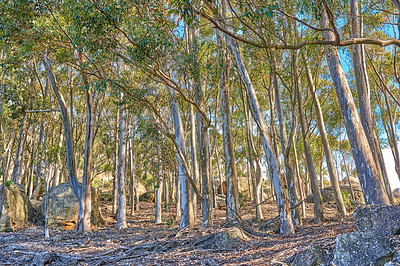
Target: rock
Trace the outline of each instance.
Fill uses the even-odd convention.
[[[308,265],[312,266],[321,265],[328,260],[329,260],[329,257],[326,251],[320,246],[316,245],[312,245],[312,246],[297,255],[291,265],[294,266],[299,266]]]
[[[392,262],[399,264],[400,264],[400,250],[397,250],[397,253],[396,251],[393,257]]]
[[[218,208],[221,209],[226,207],[226,197],[219,194],[216,194],[216,200]]]
[[[76,257],[71,257],[63,255],[59,255],[55,253],[49,252],[44,252],[42,253],[36,254],[32,259],[29,265],[32,266],[54,265],[67,265],[71,266],[74,265],[78,265],[78,263],[77,259],[81,259]]]
[[[11,183],[9,186],[4,186],[4,195],[3,200],[2,213],[0,219],[0,230],[12,231],[12,228],[17,227],[28,225],[32,221],[33,217],[33,209],[31,204],[28,198],[25,193],[20,190],[18,184]],[[0,186],[0,194],[2,190],[2,186]]]
[[[144,185],[140,182],[139,182],[135,185],[137,185],[137,192],[140,196],[141,195],[147,191]]]
[[[353,185],[352,187],[355,198],[355,202],[353,202],[351,194],[350,186],[346,185],[340,186],[341,188],[342,194],[346,195],[344,199],[345,201],[347,197],[351,204],[355,203],[357,205],[364,202],[363,194],[361,188],[357,185]],[[335,202],[335,197],[334,192],[332,187],[327,187],[321,190],[321,194],[324,203],[331,202]],[[307,204],[308,203],[314,203],[313,194],[310,194],[306,199]]]
[[[355,231],[347,234],[339,235],[336,239],[336,243],[333,264],[338,266],[357,265],[383,265],[390,260],[392,253],[392,246],[389,240],[382,236],[369,232],[363,233]]]
[[[216,260],[215,260],[211,258],[207,258],[209,259],[205,259],[201,261],[200,265],[203,266],[215,266],[219,265]]]
[[[148,191],[140,195],[139,199],[140,201],[149,202],[155,202],[155,195],[154,190],[150,190],[152,191]]]
[[[230,250],[237,249],[243,243],[250,240],[250,239],[240,228],[234,227],[221,232],[216,233],[211,236],[212,237],[207,237],[207,240],[201,243],[200,247],[206,249],[226,250]]]
[[[53,229],[66,230],[74,229],[74,225],[76,225],[78,214],[78,199],[73,190],[70,184],[70,182],[66,182],[54,187],[50,189],[49,194],[49,212],[48,221],[49,227]],[[100,208],[100,194],[98,189],[92,186],[91,191],[91,199],[92,203],[91,206],[92,210],[91,215],[91,221],[92,225],[98,226],[104,224],[104,219],[101,213]],[[43,200],[40,209],[44,217],[45,214],[44,207],[44,202]]]
[[[353,215],[355,220],[355,227],[357,231],[362,232],[370,232],[374,234],[387,235],[394,235],[400,233],[400,205],[393,206],[381,205],[368,205],[370,206],[358,207]]]
[[[351,184],[354,186],[355,185],[360,187],[359,180],[357,177],[349,176],[349,178],[348,178],[347,177],[343,179],[340,181],[340,185],[349,185],[348,179],[349,179]]]
[[[387,262],[383,265],[386,266],[398,266],[399,264],[392,262]]]
[[[393,190],[393,197],[396,198],[400,199],[400,188],[397,188]]]

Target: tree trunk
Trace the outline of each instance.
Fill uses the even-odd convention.
[[[156,187],[155,196],[156,203],[155,218],[155,224],[159,224],[162,223],[162,219],[161,215],[162,211],[162,203],[163,183],[163,178],[161,175],[161,154],[159,146],[158,148],[158,161],[157,178],[158,178]]]
[[[267,131],[267,125],[262,113],[256,96],[256,92],[252,84],[248,73],[244,65],[242,57],[234,41],[227,35],[227,39],[230,41],[230,45],[235,56],[239,73],[245,85],[251,100],[252,107],[255,115],[255,119],[261,132],[261,137],[271,177],[277,199],[277,202],[280,219],[280,232],[283,234],[289,234],[294,232],[294,227],[290,212],[288,198],[282,186],[282,181],[279,169],[279,163],[274,153],[271,141]]]
[[[126,111],[122,109],[121,104],[119,107],[120,111],[119,126],[119,145],[118,168],[118,208],[117,223],[116,225],[117,229],[122,229],[127,228],[126,213],[126,169],[125,165],[126,161],[126,152],[125,137]],[[120,101],[122,102],[123,94],[121,93],[120,97]]]
[[[89,83],[86,71],[82,69],[82,77],[85,88],[86,114],[86,137],[85,141],[84,162],[83,176],[82,180],[81,191],[81,197],[78,197],[79,201],[78,216],[76,231],[80,233],[91,233],[91,188],[92,168],[92,164],[93,146],[95,126],[94,115],[93,97],[89,87]],[[79,54],[81,62],[83,58],[82,54]]]
[[[41,170],[41,163],[40,148],[42,143],[44,132],[44,125],[43,127],[44,120],[43,122],[44,118],[42,114],[42,119],[40,127],[39,136],[39,138],[37,150],[37,154],[36,173],[36,184],[34,189],[32,193],[31,194],[31,199],[37,199],[39,195],[40,191],[42,175]]]
[[[390,203],[393,205],[394,201],[386,169],[380,144],[375,131],[376,125],[374,120],[370,97],[370,90],[369,81],[366,68],[366,64],[364,46],[363,44],[352,45],[353,65],[359,102],[360,114],[361,122],[365,132],[376,166],[378,173],[383,180]],[[351,22],[352,34],[352,38],[362,38],[363,33],[362,26],[362,18],[359,13],[357,0],[350,0]]]
[[[193,180],[196,185],[199,177],[198,170],[197,154],[196,141],[196,130],[195,119],[194,108],[192,104],[190,106],[190,112],[191,132],[191,150],[192,160],[193,176]],[[197,201],[197,197],[192,187],[192,194],[193,206],[194,222],[196,219]]]
[[[323,209],[323,205],[321,193],[318,185],[318,181],[315,170],[310,146],[309,141],[309,137],[307,133],[307,123],[305,119],[305,114],[303,102],[302,91],[297,69],[296,56],[293,57],[294,69],[294,74],[295,80],[294,82],[296,91],[298,107],[300,119],[300,124],[302,133],[305,156],[311,183],[314,201],[314,221],[318,224],[323,222],[324,218]]]
[[[326,131],[325,126],[322,110],[316,90],[307,57],[303,54],[305,65],[306,73],[311,94],[313,98],[316,110],[317,122],[318,128],[321,136],[321,140],[323,145],[325,156],[331,184],[333,188],[337,207],[340,214],[345,215],[347,214],[346,210],[342,196],[336,172],[333,162],[332,154],[328,140]]]
[[[361,123],[353,97],[344,72],[341,63],[337,47],[329,46],[325,46],[326,56],[331,75],[334,83],[338,99],[344,120],[347,134],[352,148],[353,156],[356,165],[358,176],[366,204],[388,204],[390,203],[382,180],[380,176],[370,149],[366,135]],[[326,41],[335,41],[335,38],[332,32],[323,32]],[[329,27],[326,14],[324,11],[322,18],[322,23],[324,27]]]
[[[120,120],[120,108],[117,109],[116,120],[116,124],[114,134],[114,152],[113,157],[114,165],[113,180],[112,197],[113,195],[112,206],[112,214],[116,216],[117,212],[117,205],[118,197],[117,199],[118,193],[118,164],[119,148],[118,150],[119,144],[118,137],[119,135],[118,124]]]
[[[176,98],[175,92],[169,86],[168,88],[171,100],[171,111],[175,132],[175,139],[178,146],[181,152],[179,153],[177,150],[178,172],[178,176],[180,187],[180,194],[178,191],[178,186],[176,191],[180,196],[180,203],[181,215],[180,224],[179,228],[181,229],[185,227],[194,225],[194,220],[193,207],[190,186],[187,175],[186,169],[184,165],[184,158],[181,158],[180,154],[185,155],[186,151],[183,128],[180,113],[179,107]],[[178,202],[178,196],[177,199]],[[178,203],[177,206],[178,209]]]
[[[135,126],[133,123],[131,126],[131,137],[129,141],[130,145],[130,150],[129,148],[130,156],[130,181],[131,185],[130,189],[131,199],[130,205],[131,203],[131,209],[130,214],[133,215],[134,213],[135,207],[135,196],[136,180],[135,176],[136,166],[136,160],[135,139]],[[139,208],[139,206],[136,207]]]
[[[24,129],[26,118],[26,114],[25,114],[22,121],[20,131],[17,149],[15,163],[14,161],[14,166],[12,174],[12,181],[15,183],[19,183],[20,181],[20,173],[22,166],[23,155],[25,142],[24,139],[25,139],[24,134]]]
[[[71,126],[70,119],[67,110],[65,101],[57,86],[52,67],[50,60],[47,58],[47,54],[45,53],[43,60],[44,65],[54,93],[55,94],[59,104],[63,122],[66,148],[67,162],[69,177],[73,189],[78,198],[79,203],[78,208],[79,209],[78,213],[81,213],[85,215],[82,220],[78,219],[77,229],[90,230],[90,210],[91,206],[83,206],[82,204],[90,203],[90,176],[88,176],[84,179],[82,187],[79,183],[77,176],[75,153],[73,143],[72,131]],[[85,164],[87,163],[85,170],[89,173],[89,165],[91,161],[87,161],[89,157],[85,157]],[[92,148],[87,147],[88,143],[85,143],[85,150],[90,151],[88,150]],[[91,132],[90,127],[87,130],[87,134]],[[87,197],[87,190],[89,190],[89,200]],[[89,217],[87,217],[87,211],[89,211]],[[80,224],[80,222],[84,222],[84,226]],[[89,225],[87,225],[87,220],[89,220]],[[88,109],[93,107],[87,106]],[[88,119],[87,124],[91,121]],[[89,156],[85,151],[85,155]]]
[[[285,166],[289,200],[292,208],[297,205],[298,201],[298,195],[296,187],[295,178],[293,173],[292,164],[288,150],[291,147],[288,147],[288,140],[285,119],[283,115],[283,109],[281,104],[281,100],[276,73],[273,71],[272,76],[275,93],[275,99],[278,117],[280,129],[280,133],[282,150]],[[295,224],[298,225],[302,224],[302,219],[300,210],[300,206],[292,210],[292,218]],[[273,65],[275,69],[275,60],[276,59],[272,58]],[[295,130],[295,124],[292,129]]]

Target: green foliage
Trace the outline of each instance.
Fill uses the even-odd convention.
[[[350,193],[346,191],[342,190],[341,189],[341,194],[344,202],[347,207],[350,207],[351,205],[351,200],[350,202],[351,197]]]

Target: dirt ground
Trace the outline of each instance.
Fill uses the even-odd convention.
[[[50,240],[44,240],[44,227],[34,226],[19,229],[14,232],[0,232],[0,265],[16,265],[43,264],[52,260],[54,265],[194,265],[270,265],[286,263],[290,263],[298,253],[306,249],[313,243],[317,243],[331,250],[334,246],[335,237],[340,234],[346,233],[354,230],[352,215],[340,218],[332,204],[326,204],[325,213],[326,221],[319,225],[312,224],[313,204],[306,204],[307,213],[302,225],[296,227],[296,233],[288,236],[282,236],[277,233],[274,226],[261,230],[259,224],[254,221],[255,211],[250,211],[242,217],[243,221],[239,226],[246,232],[250,239],[234,250],[216,250],[200,248],[195,244],[212,233],[222,231],[225,224],[225,209],[215,209],[214,227],[210,229],[200,228],[200,210],[198,210],[196,227],[182,231],[178,231],[178,223],[171,224],[175,213],[174,208],[162,213],[163,223],[159,225],[154,225],[154,203],[141,202],[140,210],[132,216],[128,215],[128,228],[123,230],[115,230],[116,220],[110,216],[110,205],[103,205],[102,210],[108,224],[98,228],[93,228],[93,232],[89,235],[82,235],[76,234],[72,231],[52,231]],[[277,215],[276,202],[270,202],[263,205],[264,220],[262,224]],[[244,211],[250,208],[251,203],[247,201]]]

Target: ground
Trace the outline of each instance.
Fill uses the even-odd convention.
[[[102,209],[103,214],[106,218],[107,224],[98,228],[93,228],[93,232],[88,235],[75,234],[74,231],[52,231],[50,240],[44,240],[44,227],[34,226],[19,229],[13,232],[0,232],[0,265],[28,265],[34,257],[42,259],[42,255],[49,251],[51,255],[57,254],[52,261],[67,264],[71,262],[80,265],[162,265],[166,264],[177,265],[270,265],[286,263],[290,263],[297,254],[307,248],[313,243],[317,243],[331,250],[334,246],[335,237],[340,234],[346,233],[354,230],[352,214],[343,218],[339,216],[333,204],[326,204],[325,209],[326,221],[319,225],[312,224],[313,204],[306,204],[307,212],[303,225],[296,227],[296,233],[288,236],[279,235],[274,226],[261,230],[259,224],[254,221],[254,211],[250,211],[242,217],[244,221],[239,225],[251,239],[234,250],[212,250],[202,248],[196,245],[212,233],[224,230],[225,222],[225,209],[215,209],[214,228],[206,229],[200,227],[200,213],[198,209],[198,223],[196,227],[181,231],[178,230],[178,224],[171,224],[175,212],[173,208],[162,214],[165,222],[159,225],[154,225],[154,203],[141,202],[140,209],[132,216],[128,214],[128,228],[123,230],[115,230],[116,220],[111,217],[109,204],[103,204]],[[276,203],[273,201],[263,205],[265,220],[262,224],[277,215],[276,208]],[[248,201],[243,209],[248,210],[252,204]]]

